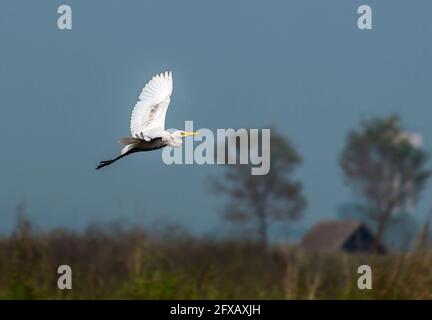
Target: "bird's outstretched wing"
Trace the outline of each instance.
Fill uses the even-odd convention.
[[[167,72],[156,75],[145,85],[132,112],[130,127],[132,137],[141,138],[146,137],[146,132],[165,131],[165,120],[166,112],[170,102],[170,98],[173,88],[172,73],[167,71]]]

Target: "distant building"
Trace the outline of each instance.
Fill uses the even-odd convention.
[[[339,221],[323,221],[313,226],[304,237],[300,246],[307,251],[332,252],[342,251],[354,253],[355,252],[368,252],[372,250],[374,245],[374,234],[366,225],[360,222],[352,221]],[[383,253],[386,251],[384,246],[380,243],[378,252]]]

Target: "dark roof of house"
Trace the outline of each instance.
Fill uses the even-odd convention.
[[[343,245],[353,233],[361,227],[363,227],[370,231],[365,225],[360,222],[354,221],[322,221],[311,228],[311,229],[304,237],[301,243],[301,247],[307,250],[319,250],[336,251],[341,249]]]

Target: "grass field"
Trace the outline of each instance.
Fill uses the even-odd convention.
[[[251,243],[235,241],[216,241],[211,239],[190,237],[186,234],[172,232],[160,237],[149,237],[143,229],[124,229],[117,226],[105,227],[92,226],[82,233],[59,230],[35,233],[30,226],[24,224],[17,228],[12,235],[0,237],[0,299],[7,299],[432,299],[432,254],[421,251],[404,254],[374,255],[324,254],[307,253],[293,247],[273,247],[265,249]],[[371,265],[373,272],[373,290],[359,290],[357,286],[357,267],[362,264]],[[63,264],[71,266],[73,274],[73,290],[59,290],[57,286],[57,267]]]

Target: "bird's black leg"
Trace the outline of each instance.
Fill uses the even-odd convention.
[[[114,159],[110,160],[101,161],[97,167],[96,166],[96,170],[97,170],[103,167],[107,166],[120,159],[132,153],[140,151],[139,149],[133,148],[124,154],[119,156]]]
[[[97,167],[96,168],[97,170],[105,166],[112,164],[115,161],[113,160],[107,160],[105,161],[101,161]]]

